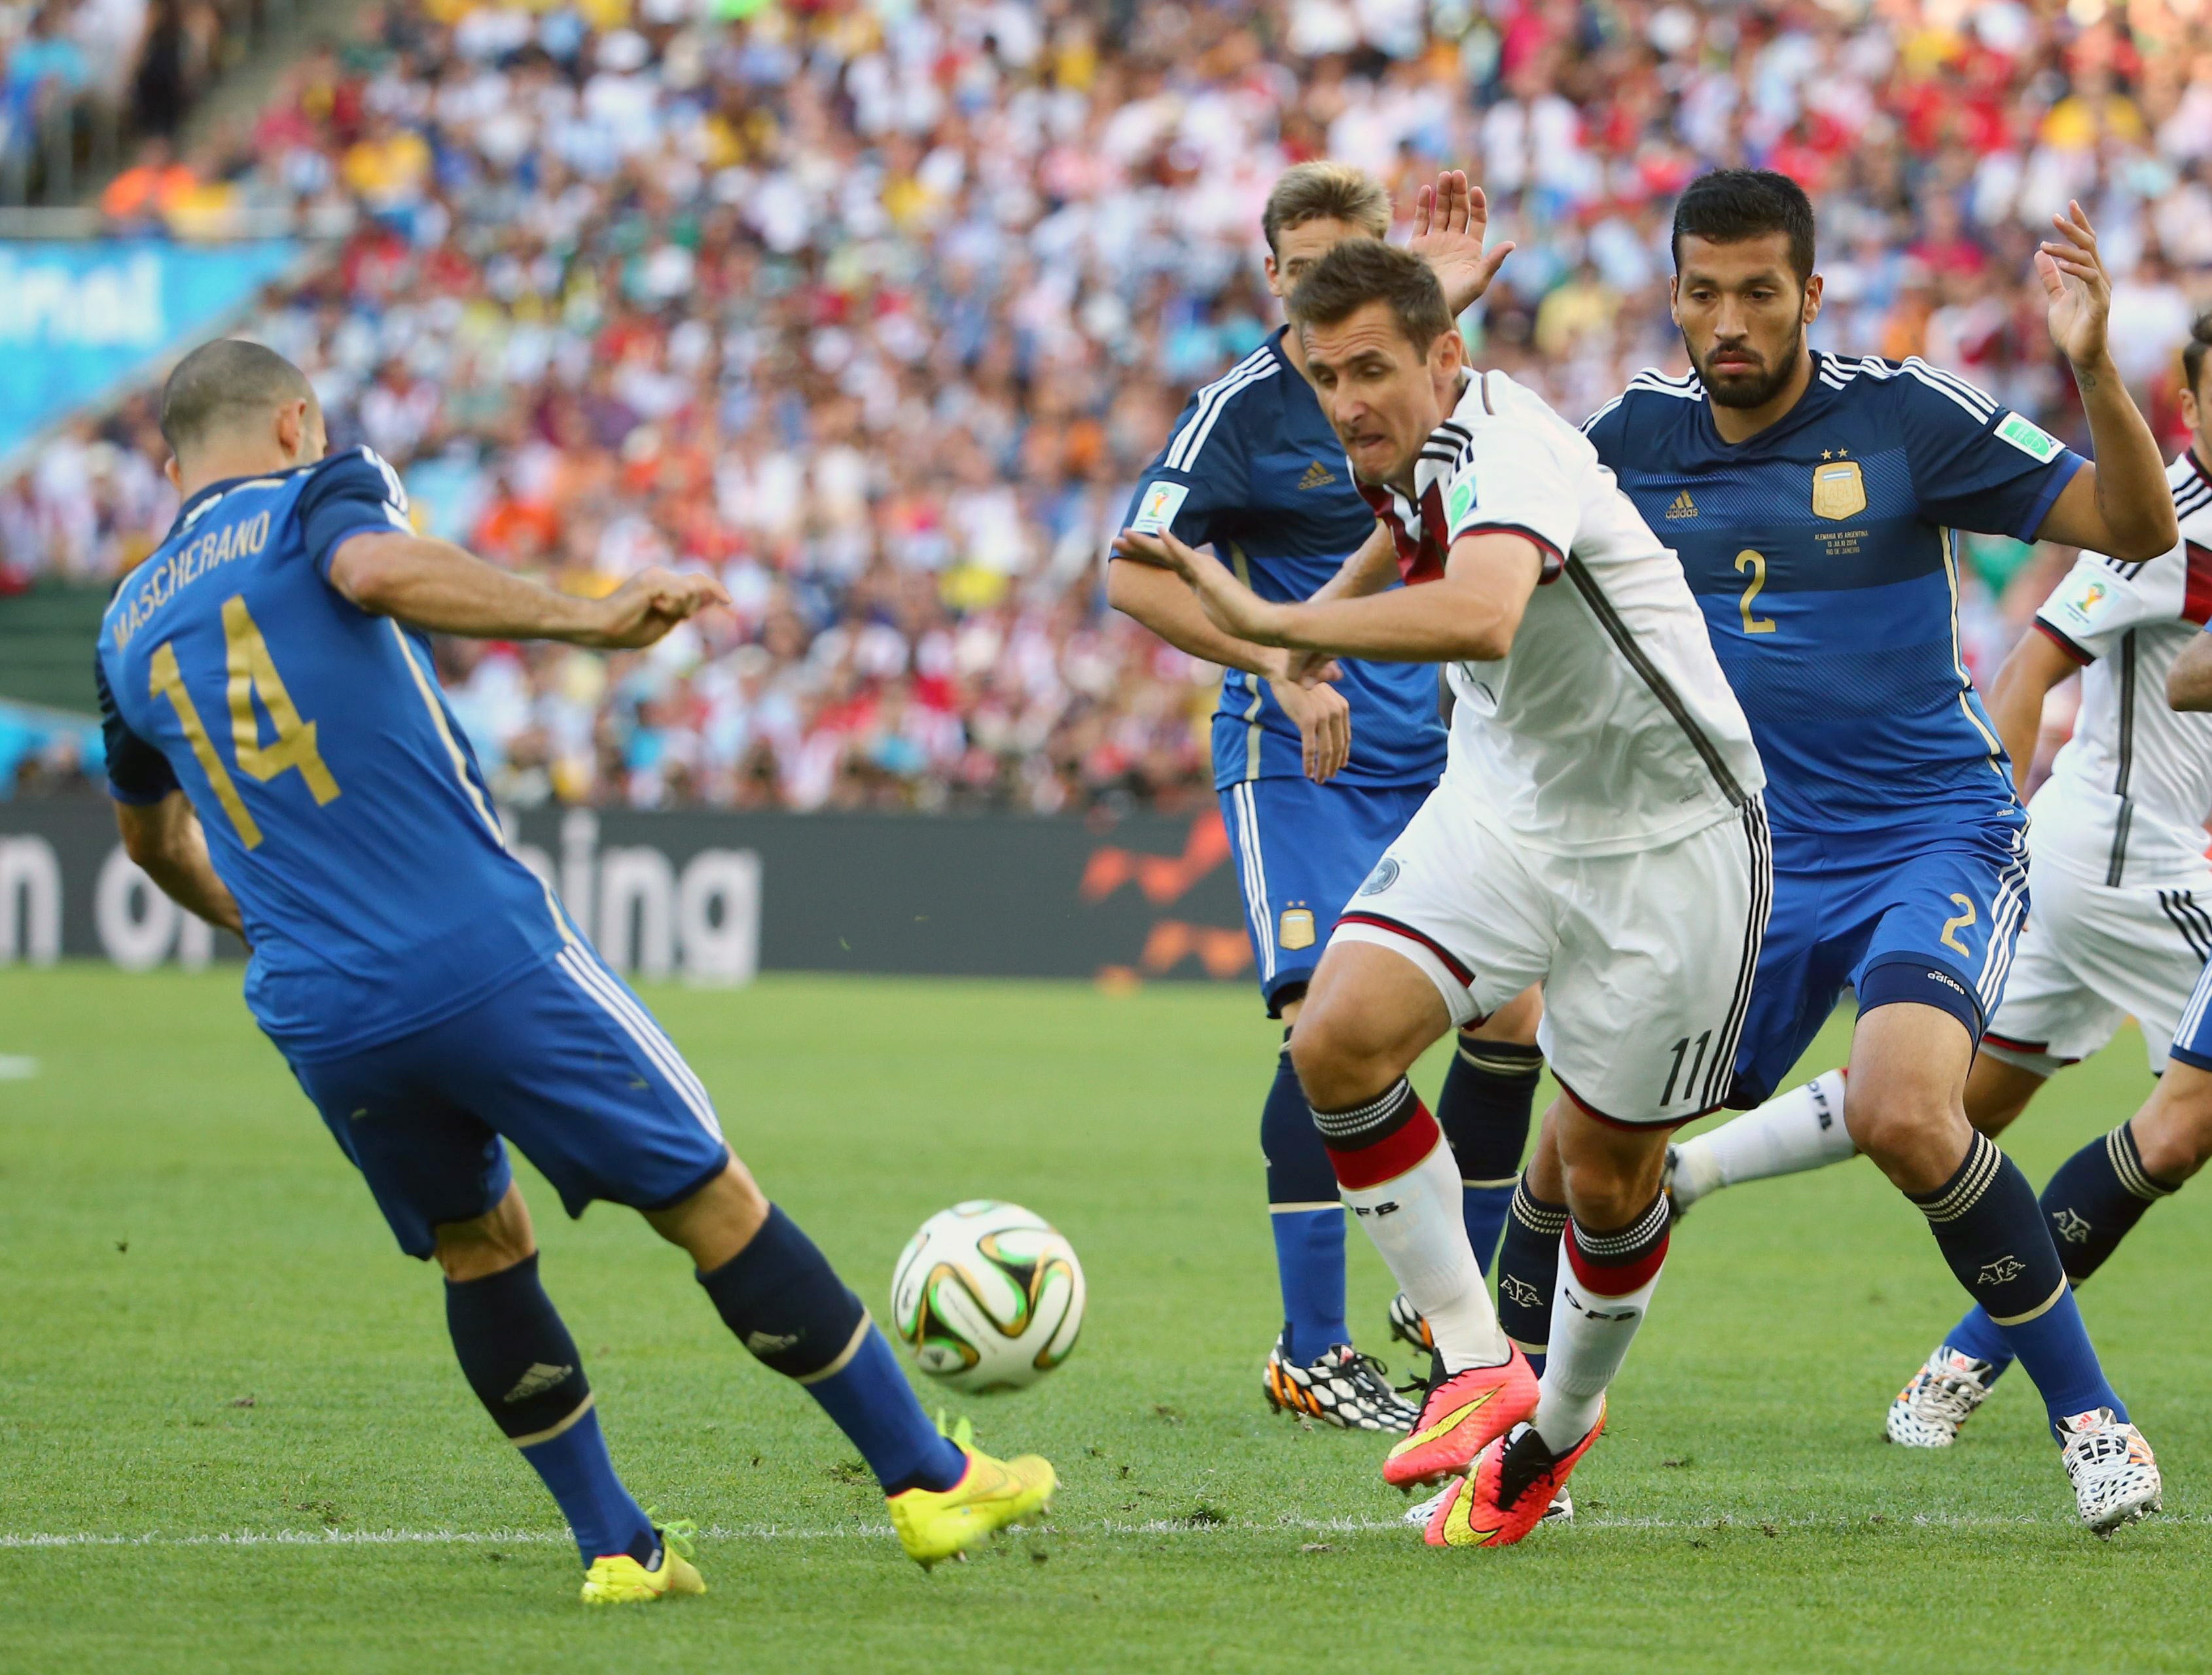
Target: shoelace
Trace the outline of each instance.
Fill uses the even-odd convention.
[[[647,1520],[658,1532],[664,1548],[689,1561],[695,1557],[695,1539],[698,1526],[695,1519],[673,1519],[663,1521],[654,1508],[647,1508],[644,1509]]]
[[[1418,1381],[1409,1387],[1393,1387],[1389,1382],[1389,1369],[1386,1362],[1371,1355],[1354,1350],[1349,1357],[1338,1364],[1338,1375],[1366,1392],[1370,1400],[1386,1393],[1401,1394],[1409,1387],[1425,1387]]]
[[[1923,1373],[1926,1382],[1921,1391],[1907,1405],[1922,1417],[1946,1420],[1957,1426],[1971,1417],[1985,1392],[1978,1381],[1965,1375]]]

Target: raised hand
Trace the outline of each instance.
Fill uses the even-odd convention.
[[[1450,170],[1440,173],[1434,185],[1422,185],[1418,194],[1408,249],[1428,262],[1443,288],[1448,306],[1455,316],[1480,299],[1515,246],[1510,240],[1486,252],[1487,202],[1482,189],[1472,186],[1464,171]]]
[[[2067,212],[2051,216],[2058,237],[2043,241],[2035,257],[2035,266],[2049,300],[2047,323],[2054,343],[2078,370],[2101,361],[2106,357],[2112,285],[2098,251],[2097,237],[2078,201],[2069,201]]]

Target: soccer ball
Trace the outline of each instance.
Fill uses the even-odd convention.
[[[1082,1269],[1070,1243],[1044,1220],[1018,1205],[990,1199],[965,1201],[930,1217],[905,1247],[892,1276],[891,1319],[896,1332],[912,1348],[924,1372],[965,1393],[978,1393],[1025,1387],[1064,1361],[1074,1347],[1085,1312],[1085,1288]]]

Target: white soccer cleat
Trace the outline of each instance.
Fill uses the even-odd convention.
[[[2161,1477],[2149,1446],[2132,1423],[2118,1419],[2110,1409],[2100,1408],[2061,1420],[2062,1459],[2075,1492],[2081,1517],[2093,1532],[2106,1537],[2121,1525],[2142,1519],[2161,1508]]]
[[[1342,1429],[1401,1435],[1409,1430],[1419,1411],[1389,1386],[1383,1364],[1347,1345],[1334,1345],[1317,1360],[1302,1365],[1286,1356],[1279,1336],[1263,1369],[1263,1393],[1272,1407]]]
[[[1392,1338],[1419,1351],[1433,1353],[1433,1336],[1427,1322],[1402,1290],[1395,1296],[1389,1307],[1388,1318],[1389,1333]]]
[[[1455,1478],[1449,1480],[1437,1494],[1414,1506],[1402,1515],[1402,1521],[1413,1527],[1425,1530],[1440,1505],[1449,1497],[1462,1479]],[[1571,1491],[1563,1485],[1540,1521],[1546,1524],[1558,1524],[1573,1521],[1574,1509]]]
[[[1940,1345],[1891,1403],[1885,1424],[1887,1440],[1902,1447],[1938,1449],[1954,1445],[1960,1428],[1990,1393],[1996,1372],[1993,1363],[1968,1356],[1947,1344]]]

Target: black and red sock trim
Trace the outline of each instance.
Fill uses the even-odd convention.
[[[1312,1111],[1339,1185],[1356,1189],[1372,1186],[1410,1172],[1427,1156],[1442,1138],[1437,1122],[1403,1077],[1371,1102],[1339,1112]]]
[[[1672,1217],[1663,1193],[1656,1195],[1651,1205],[1626,1227],[1609,1232],[1593,1232],[1577,1220],[1571,1220],[1565,1243],[1571,1268],[1582,1288],[1602,1296],[1621,1296],[1641,1289],[1656,1277],[1666,1257]]]

